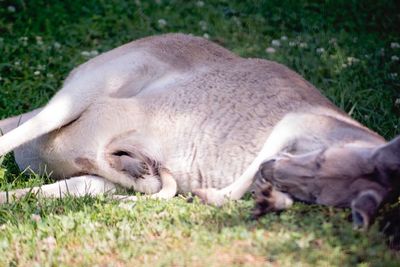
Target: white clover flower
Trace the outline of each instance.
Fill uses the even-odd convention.
[[[349,66],[345,63],[343,63],[342,66],[344,68],[348,67]]]
[[[347,57],[347,62],[349,66],[355,63],[358,63],[360,60],[354,57]]]
[[[209,39],[210,37],[208,33],[204,33],[203,36],[204,38]]]
[[[4,80],[3,79],[0,75],[0,81]]]
[[[400,105],[400,98],[398,98],[396,99],[394,104],[397,106],[398,105]]]
[[[390,45],[392,49],[395,49],[400,48],[400,44],[396,42],[392,42]]]
[[[323,48],[317,48],[316,51],[316,53],[321,54],[325,52],[325,49]]]
[[[38,65],[37,68],[37,70],[45,70],[46,66],[44,65]]]
[[[159,19],[158,21],[158,25],[162,28],[166,26],[167,25],[167,21],[164,19]]]
[[[51,73],[47,73],[46,77],[47,76],[49,78],[53,78],[55,76]]]
[[[196,4],[197,7],[203,7],[205,5],[203,1],[197,1]]]
[[[271,45],[272,43],[272,47],[273,46],[279,47],[281,44],[279,40],[272,40]]]
[[[207,30],[207,26],[208,28],[207,23],[208,22],[206,22],[202,20],[202,21],[199,22],[199,24],[200,28],[204,31]]]
[[[41,72],[38,70],[37,69],[34,73],[35,77],[36,76],[40,75]]]
[[[16,66],[20,66],[20,61],[15,61],[14,64]]]
[[[100,53],[96,50],[93,50],[89,52],[91,57],[94,57],[98,55]]]
[[[292,41],[290,41],[289,44],[289,46],[293,47],[296,46],[296,42]]]
[[[7,7],[8,12],[13,13],[17,10],[16,9],[14,6],[11,5]]]
[[[81,55],[85,57],[90,57],[90,55],[91,55],[89,51],[83,51],[82,50]]]
[[[265,49],[266,52],[270,54],[272,54],[276,52],[276,49],[272,47],[269,47]]]
[[[300,48],[307,48],[308,46],[308,44],[304,42],[300,42],[299,45]]]
[[[286,36],[282,36],[281,39],[283,41],[287,41],[288,39],[288,37]]]
[[[397,62],[395,61],[399,61],[399,57],[395,55],[394,54],[391,58],[391,60]]]
[[[394,79],[398,77],[398,73],[390,73],[389,76],[390,78]]]
[[[56,50],[57,49],[61,48],[61,44],[58,42],[54,42],[53,46]]]
[[[24,36],[22,37],[20,37],[19,40],[22,44],[23,46],[27,46],[28,42],[28,37]]]
[[[35,39],[36,39],[36,43],[39,45],[42,45],[43,44],[43,40],[41,36],[36,36]]]

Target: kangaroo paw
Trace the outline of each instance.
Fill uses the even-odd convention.
[[[193,194],[194,194],[200,198],[203,203],[217,206],[221,206],[226,203],[228,199],[220,190],[213,188],[201,188],[193,190]]]

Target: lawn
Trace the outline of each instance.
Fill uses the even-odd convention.
[[[329,98],[353,117],[389,139],[400,133],[400,2],[382,0],[294,1],[289,0],[251,1],[229,0],[195,1],[137,0],[133,1],[113,0],[60,1],[30,0],[0,0],[0,117],[3,118],[33,109],[45,104],[58,89],[69,71],[74,67],[100,53],[140,37],[169,32],[189,33],[211,39],[242,56],[267,58],[285,64],[298,72],[315,85]],[[381,233],[380,229],[400,235],[399,224],[380,219],[368,232],[353,231],[348,210],[296,204],[293,209],[277,214],[270,214],[258,221],[250,220],[250,214],[253,204],[251,197],[219,208],[203,205],[196,200],[189,202],[181,195],[170,201],[142,200],[135,203],[119,203],[106,197],[52,200],[46,200],[30,196],[17,202],[0,206],[0,266],[265,266],[400,266],[400,253],[388,247],[396,247],[395,237]],[[0,191],[46,183],[49,178],[21,173],[17,170],[11,154],[6,156],[0,168]],[[384,208],[398,214],[400,202]]]

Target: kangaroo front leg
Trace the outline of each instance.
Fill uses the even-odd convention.
[[[62,180],[52,184],[47,184],[42,186],[30,188],[18,189],[13,191],[5,192],[0,192],[0,203],[4,203],[9,202],[22,197],[30,193],[36,194],[40,197],[51,198],[62,198],[65,196],[73,196],[78,197],[88,195],[94,196],[106,193],[113,193],[116,188],[114,184],[100,177],[91,175],[86,175],[82,176],[74,177],[68,179]]]
[[[177,191],[177,185],[176,181],[172,175],[169,171],[165,169],[161,169],[160,171],[160,175],[162,186],[161,190],[157,193],[156,193],[150,196],[153,198],[162,199],[170,199],[176,195]]]
[[[168,200],[172,198],[176,195],[177,191],[177,185],[176,181],[172,175],[169,171],[165,169],[161,169],[160,172],[161,185],[162,187],[160,191],[154,194],[150,195],[151,198]],[[117,200],[124,201],[136,201],[139,199],[135,196],[119,195],[113,195],[112,198]]]

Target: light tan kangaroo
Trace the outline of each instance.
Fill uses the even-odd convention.
[[[285,180],[285,187],[276,182],[269,192],[273,195],[273,210],[288,207],[292,202],[290,195],[299,198],[296,191],[313,194],[315,187],[303,188],[314,177],[313,154],[325,155],[319,170],[330,179],[322,179],[326,185],[319,195],[323,201],[310,199],[322,204],[348,206],[362,196],[371,196],[378,205],[391,189],[392,175],[398,173],[399,166],[398,139],[387,145],[383,138],[352,119],[333,105],[309,83],[288,68],[268,60],[242,58],[207,40],[180,34],[168,34],[138,40],[97,56],[73,70],[60,90],[44,108],[1,121],[0,126],[4,134],[0,139],[0,156],[14,150],[16,160],[21,170],[28,168],[37,173],[49,172],[59,182],[32,189],[22,189],[0,194],[1,203],[32,191],[47,197],[61,197],[66,194],[74,195],[112,193],[118,185],[161,198],[171,198],[177,193],[195,192],[205,203],[221,205],[230,199],[239,199],[252,185],[257,172],[269,183],[273,180]],[[283,168],[292,171],[289,175],[267,175],[271,160],[281,161],[296,157],[298,165]],[[388,178],[384,182],[370,173],[378,173]],[[336,181],[355,181],[344,186]]]

